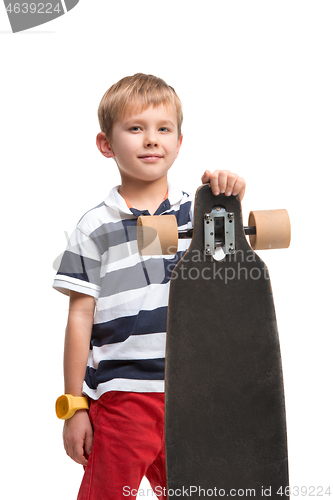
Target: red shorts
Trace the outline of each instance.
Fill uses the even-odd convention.
[[[94,431],[93,445],[85,471],[78,497],[78,500],[123,500],[136,498],[136,493],[139,488],[143,475],[147,477],[158,498],[165,498],[166,481],[165,468],[164,433],[164,393],[139,393],[113,391],[103,394],[97,401],[91,400],[89,415]]]

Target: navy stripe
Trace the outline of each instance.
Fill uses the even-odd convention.
[[[191,201],[188,201],[180,206],[179,210],[175,212],[173,212],[176,216],[178,224],[178,226],[181,226],[186,224],[190,221],[190,217]]]
[[[173,268],[183,256],[184,251],[180,251],[171,259],[153,258],[142,261],[131,267],[115,270],[108,273],[103,278],[99,297],[107,297],[130,290],[139,289],[151,284],[165,284],[169,282]]]
[[[137,224],[137,219],[129,219],[119,222],[112,222],[104,224],[90,234],[90,238],[94,241],[102,255],[110,248],[118,245],[123,244],[129,241],[136,240],[137,236],[137,232],[136,228]]]
[[[113,271],[106,274],[103,279],[99,297],[107,297],[130,290],[142,288],[147,286],[147,281],[142,262],[140,262],[134,266]],[[161,262],[160,260],[159,268],[155,264],[155,271],[153,268],[151,273],[155,276],[154,283],[161,283],[164,277]]]
[[[175,256],[171,259],[164,259],[165,272],[165,276],[166,282],[170,282],[172,272],[174,268],[183,257],[185,253],[185,249],[181,251],[177,252]]]
[[[140,262],[134,266],[113,271],[106,274],[102,281],[100,293],[99,297],[106,297],[129,290],[142,288],[150,284],[165,284],[170,280],[171,272],[182,256],[184,252],[178,252],[173,259],[150,259]],[[98,286],[100,283],[100,262],[86,257],[81,256],[67,250],[64,254],[57,274],[75,278]],[[123,259],[127,256],[123,254]]]
[[[167,199],[162,202],[153,215],[160,215],[167,210],[169,210],[171,206],[170,203],[169,199]],[[145,210],[141,211],[132,207],[131,209],[130,207],[131,212],[138,217],[141,215],[151,215],[149,211],[147,210]]]
[[[89,258],[78,255],[68,250],[66,250],[63,255],[57,274],[63,275],[71,277],[99,285],[100,279],[100,262]]]
[[[115,222],[104,224],[90,234],[90,238],[94,241],[102,255],[110,248],[127,242],[134,241],[137,239],[137,218],[133,219],[127,219],[120,222]],[[163,215],[173,215],[176,217],[178,226],[182,226],[186,224],[190,221],[190,212],[191,202],[189,201],[180,206],[178,211],[171,211]],[[142,215],[146,212],[136,211],[136,216]]]
[[[163,201],[155,212],[154,215],[161,215],[164,211],[169,210],[171,206],[170,203],[169,199],[165,199],[167,200]]]
[[[147,210],[143,210],[143,211],[136,209],[132,207],[131,206],[130,211],[137,217],[138,217],[142,215],[146,215],[149,216],[151,215],[149,211]]]
[[[122,317],[106,322],[92,325],[91,347],[93,346],[100,347],[106,344],[111,344],[125,341],[129,337],[132,335],[148,334],[166,332],[167,314],[167,306],[151,310],[141,310],[139,313],[132,316]]]
[[[108,360],[100,362],[97,370],[87,366],[85,380],[88,386],[92,389],[96,389],[99,384],[118,378],[140,380],[164,380],[164,374],[165,362],[164,358],[155,358],[157,359],[123,360]]]

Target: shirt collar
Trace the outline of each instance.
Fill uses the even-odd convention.
[[[119,186],[114,186],[107,197],[104,202],[107,206],[115,209],[126,214],[133,215],[137,215],[138,210],[134,208],[129,208],[126,203],[123,197],[118,193]],[[168,185],[168,197],[166,201],[168,201],[171,207],[176,204],[180,202],[184,195],[184,193],[179,189],[169,184]]]
[[[105,204],[109,207],[120,211],[127,214],[131,214],[132,216],[132,213],[128,207],[123,197],[119,194],[118,190],[120,186],[114,186],[107,197],[104,201]]]

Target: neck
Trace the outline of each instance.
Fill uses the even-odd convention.
[[[167,178],[167,174],[161,178],[150,182],[133,179],[122,176],[122,181],[119,192],[123,198],[135,208],[139,210],[148,210],[152,214],[155,212],[164,199],[168,189]]]

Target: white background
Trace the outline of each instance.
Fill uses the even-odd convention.
[[[0,4],[1,78],[0,107],[2,187],[1,191],[2,313],[2,354],[1,358],[3,498],[76,499],[83,469],[68,458],[62,448],[62,424],[54,415],[54,401],[62,392],[62,352],[68,300],[51,288],[54,272],[52,264],[66,244],[65,231],[71,232],[81,215],[102,201],[119,179],[114,162],[101,156],[94,143],[98,131],[97,108],[105,89],[124,76],[140,72],[158,74],[177,90],[184,106],[184,140],[181,152],[170,172],[171,181],[187,191],[195,190],[205,169],[227,168],[245,177],[248,189],[243,205],[245,223],[250,209],[288,208],[292,224],[292,244],[289,250],[260,252],[270,271],[278,319],[285,381],[291,486],[332,487],[332,307],[331,218],[333,103],[332,92],[333,3],[329,1],[199,1],[170,0],[166,2],[146,1],[82,0],[72,11],[51,23],[12,35],[4,7]]]

